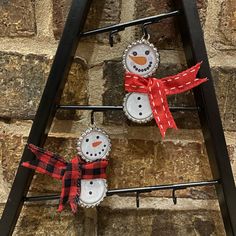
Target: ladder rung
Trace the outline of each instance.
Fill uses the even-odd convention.
[[[116,194],[135,193],[143,193],[155,191],[164,190],[171,190],[169,189],[177,190],[184,189],[188,188],[193,187],[210,186],[215,185],[219,183],[219,180],[211,180],[209,181],[192,182],[186,183],[172,184],[164,185],[160,185],[145,187],[126,188],[120,189],[116,189],[110,190],[107,192],[107,196],[110,196]],[[24,201],[32,202],[37,201],[56,200],[60,198],[61,197],[57,194],[51,194],[53,195],[35,196],[25,197]]]
[[[182,183],[174,184],[160,185],[145,187],[129,188],[121,189],[117,189],[111,190],[107,192],[107,195],[111,195],[124,193],[128,193],[137,192],[142,193],[156,191],[164,190],[177,189],[184,189],[192,187],[196,187],[205,186],[215,185],[219,183],[219,181],[217,180],[211,180],[209,181],[202,181],[196,182]]]
[[[116,110],[123,110],[123,106],[95,106],[77,105],[60,105],[59,104],[58,109],[65,110],[88,110],[99,111]],[[182,107],[170,107],[170,110],[174,112],[175,111],[199,111],[200,109],[200,107],[188,106],[184,106]]]
[[[125,28],[141,24],[148,23],[152,24],[157,22],[163,19],[175,16],[179,14],[180,13],[177,9],[176,11],[174,11],[157,15],[149,17],[138,19],[128,22],[109,26],[96,29],[81,33],[81,35],[82,37],[94,35],[111,31],[116,30],[120,31],[125,29]]]

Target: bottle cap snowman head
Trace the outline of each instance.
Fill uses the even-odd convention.
[[[77,143],[77,147],[78,153],[83,159],[89,162],[90,162],[101,159],[106,159],[111,149],[111,142],[108,135],[102,130],[98,128],[94,127],[88,129],[82,134]]]
[[[153,44],[152,44],[146,39],[142,38],[142,39],[135,42],[134,42],[128,46],[124,53],[123,58],[123,64],[125,69],[130,72],[136,74],[140,75],[144,77],[147,77],[151,75],[155,72],[158,67],[160,61],[160,57],[159,54]]]

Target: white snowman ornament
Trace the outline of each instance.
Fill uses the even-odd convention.
[[[139,75],[145,78],[151,75],[155,72],[158,67],[160,59],[159,53],[158,53],[156,48],[149,41],[145,39],[140,40],[135,42],[129,45],[125,51],[123,57],[123,64],[126,71]],[[127,117],[131,120],[138,123],[145,123],[153,119],[153,115],[149,101],[148,95],[143,93],[138,93],[132,92],[134,93],[128,93],[125,97],[123,107],[124,107],[124,111]]]
[[[109,153],[111,149],[111,144],[110,140],[108,136],[105,132],[98,128],[92,128],[88,129],[82,134],[77,143],[77,147],[78,153],[85,161],[90,162],[102,159],[107,159]],[[107,189],[107,183],[105,179],[99,179],[83,180],[83,178],[80,182],[80,186],[81,192],[80,190],[79,204],[84,207],[93,207],[99,204],[103,200],[106,195]]]

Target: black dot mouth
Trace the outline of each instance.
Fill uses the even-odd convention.
[[[91,157],[89,158],[95,157],[95,158],[99,156],[99,155],[106,154],[107,151],[106,150],[107,144],[104,144],[101,150],[100,150],[96,153],[91,153],[87,151],[84,152],[86,157]],[[100,158],[102,158],[101,156]]]
[[[138,72],[145,72],[149,70],[150,70],[151,66],[152,68],[153,63],[154,62],[150,61],[147,67],[142,69],[138,68],[135,64],[133,67],[134,70]]]

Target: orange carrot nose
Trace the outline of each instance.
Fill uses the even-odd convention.
[[[141,65],[145,65],[147,62],[147,58],[143,56],[133,56],[129,55],[130,59],[137,64]]]
[[[92,145],[94,147],[100,146],[99,145],[103,142],[101,141],[95,141],[97,142],[93,142]]]

